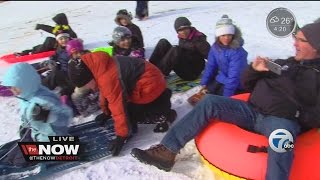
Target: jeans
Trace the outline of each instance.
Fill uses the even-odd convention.
[[[218,119],[228,123],[234,124],[242,128],[256,132],[268,137],[274,130],[282,128],[287,130],[292,134],[294,141],[300,132],[300,125],[295,121],[290,120],[273,116],[269,116],[263,115],[252,109],[246,102],[221,96],[207,94],[202,101],[197,104],[192,111],[185,116],[172,127],[161,141],[162,144],[174,153],[178,153],[180,149],[184,147],[185,144],[196,136],[214,119]],[[268,158],[266,180],[284,180],[289,178],[291,166],[293,161],[293,151],[289,151],[284,153],[278,153],[274,151],[268,146]]]

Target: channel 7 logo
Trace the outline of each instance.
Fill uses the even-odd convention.
[[[79,138],[76,136],[49,136],[49,138],[50,142],[18,142],[20,148],[23,154],[26,161],[76,161],[80,160],[79,154],[80,152],[80,145]]]
[[[294,147],[293,141],[293,137],[291,133],[288,131],[284,129],[276,129],[270,134],[269,139],[269,146],[275,151],[279,153],[283,153],[293,149]]]

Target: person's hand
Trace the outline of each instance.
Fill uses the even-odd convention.
[[[35,30],[37,30],[41,29],[42,24],[36,24]]]
[[[209,91],[206,86],[207,85],[203,85],[199,92],[200,93],[204,94],[208,94],[209,92]]]
[[[123,146],[126,142],[127,138],[119,136],[117,136],[116,139],[111,142],[109,148],[108,146],[108,151],[111,151],[113,157],[114,156],[118,156],[121,151]]]
[[[268,60],[267,58],[263,58],[259,56],[253,61],[252,66],[252,68],[256,71],[261,71],[259,72],[264,71],[269,71],[269,70],[266,65],[266,61]]]
[[[20,124],[19,131],[19,135],[21,139],[27,131],[29,129],[27,128],[26,128],[21,125]]]

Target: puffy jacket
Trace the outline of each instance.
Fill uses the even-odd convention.
[[[132,36],[136,38],[137,40],[137,48],[144,48],[143,36],[142,35],[140,28],[136,25],[132,23],[130,25],[129,23],[126,27],[132,32]]]
[[[65,48],[63,48],[59,46],[55,52],[55,54],[50,57],[50,59],[55,61],[59,63],[59,67],[63,72],[67,72],[68,70],[68,62],[70,58]]]
[[[81,58],[93,74],[94,78],[97,82],[100,93],[101,107],[104,111],[108,111],[109,107],[115,123],[115,130],[117,135],[123,137],[127,137],[131,132],[130,118],[127,113],[127,103],[129,102],[137,104],[146,104],[151,102],[158,98],[165,89],[166,87],[166,82],[164,77],[161,72],[157,67],[150,63],[141,59],[130,57],[120,56],[111,58],[107,53],[101,52],[95,52],[91,53],[87,53],[81,56]]]
[[[8,71],[5,75],[3,81],[3,86],[11,86],[19,88],[22,92],[18,97],[20,100],[20,110],[21,116],[22,126],[31,128],[31,135],[34,141],[49,141],[48,136],[60,136],[67,135],[68,127],[70,121],[73,116],[72,111],[68,106],[62,104],[58,96],[45,87],[41,85],[40,77],[32,66],[26,63],[18,63],[13,65],[12,65]],[[47,107],[50,111],[48,118],[46,122],[41,121],[37,121],[33,119],[32,112],[36,104],[37,104],[43,107]]]
[[[270,71],[266,72],[259,72],[254,70],[250,65],[242,75],[241,80],[243,85],[251,94],[248,102],[259,112],[263,114],[276,116],[279,117],[294,120],[298,117],[300,109],[300,104],[306,107],[314,106],[317,102],[317,97],[320,85],[317,81],[318,72],[317,74],[311,67],[315,67],[320,70],[320,59],[297,61],[293,58],[290,58],[286,60],[276,60],[275,62],[283,66],[287,66],[286,70],[283,70],[281,75],[278,75]]]
[[[237,89],[242,89],[240,81],[240,75],[248,65],[247,60],[247,56],[248,54],[242,46],[243,42],[239,29],[237,29],[236,33],[233,40],[229,46],[220,45],[217,40],[212,46],[209,53],[208,57],[208,61],[205,68],[201,81],[201,85],[207,85],[214,77],[217,82],[221,82],[224,86],[223,91],[223,96],[233,96]],[[215,77],[213,76],[218,75]]]

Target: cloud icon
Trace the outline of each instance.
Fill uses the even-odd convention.
[[[275,16],[270,19],[270,23],[275,23],[279,22],[280,19],[276,16]]]

